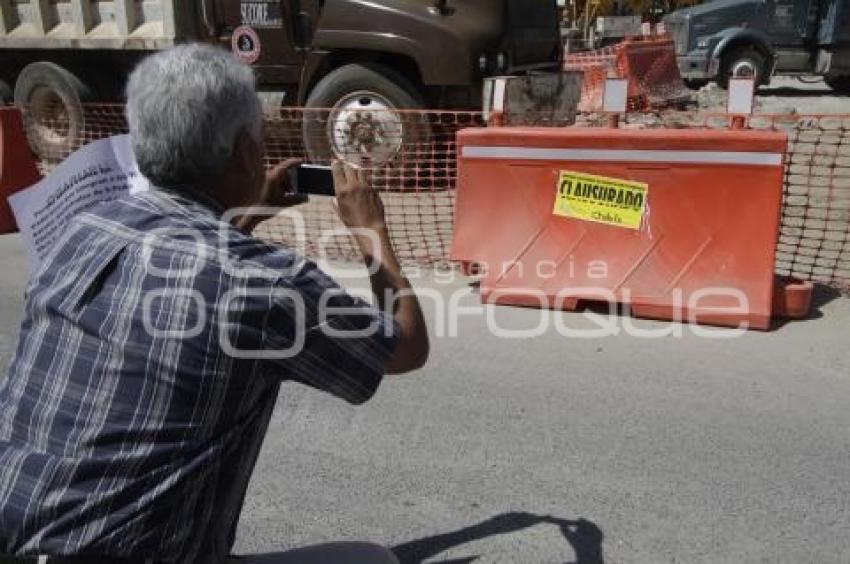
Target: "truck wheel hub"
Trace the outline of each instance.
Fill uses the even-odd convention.
[[[50,143],[61,143],[66,141],[70,132],[70,118],[67,107],[61,97],[52,88],[45,86],[37,86],[31,94],[29,101],[29,108],[33,126],[41,138]]]
[[[731,77],[740,78],[756,77],[756,68],[754,63],[749,60],[741,60],[734,63],[731,69]]]
[[[328,137],[331,143],[331,148],[336,158],[350,162],[380,166],[392,161],[400,152],[403,144],[403,126],[401,117],[392,104],[382,96],[369,92],[355,92],[344,97],[333,107],[328,120]]]

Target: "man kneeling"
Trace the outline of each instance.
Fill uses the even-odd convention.
[[[387,234],[382,203],[358,170],[334,165],[339,217],[352,231],[368,266],[377,308],[351,297],[312,263],[250,236],[259,219],[244,210],[258,205],[287,206],[298,200],[286,192],[286,170],[292,162],[264,174],[262,115],[251,70],[224,51],[210,46],[186,45],[150,56],[134,72],[128,84],[127,118],[140,170],[157,187],[80,214],[30,281],[18,348],[7,377],[0,384],[0,554],[0,562],[128,562],[221,564],[228,559],[245,493],[282,381],[296,380],[359,404],[373,396],[384,374],[404,373],[422,367],[428,356],[428,338],[419,303],[402,273]],[[391,553],[368,544],[308,548],[283,557],[282,562],[393,562]],[[241,207],[241,217],[225,220]]]

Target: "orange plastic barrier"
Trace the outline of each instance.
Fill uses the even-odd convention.
[[[9,233],[17,230],[15,220],[7,201],[7,198],[16,192],[35,183],[41,178],[25,135],[22,118],[19,110],[13,107],[0,107],[0,233]]]
[[[774,293],[773,316],[779,319],[803,319],[809,317],[814,297],[814,286],[812,282],[799,280],[792,277],[781,277],[777,276]]]
[[[780,214],[786,134],[778,132],[755,131],[494,128],[462,130],[458,135],[459,167],[452,259],[477,266],[482,275],[481,291],[484,302],[573,310],[584,300],[627,303],[635,316],[729,326],[765,329],[770,327],[774,282],[774,259]],[[557,215],[568,208],[576,216]],[[626,224],[636,216],[638,221],[630,229]],[[559,207],[566,196],[570,205]]]

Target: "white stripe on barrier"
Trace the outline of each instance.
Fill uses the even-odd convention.
[[[614,161],[697,164],[719,164],[781,166],[783,157],[782,153],[715,151],[666,150],[588,149],[568,149],[501,146],[464,146],[462,156],[466,158],[495,159],[583,161]]]

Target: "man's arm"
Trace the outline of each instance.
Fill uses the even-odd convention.
[[[418,299],[410,283],[403,274],[388,233],[383,205],[378,193],[369,186],[362,170],[336,161],[333,166],[337,210],[342,221],[352,232],[366,263],[370,270],[370,284],[380,307],[385,312],[388,304],[393,305],[393,317],[399,328],[399,334],[396,347],[386,366],[386,374],[401,374],[421,368],[426,362],[429,354],[429,339],[426,325]]]

